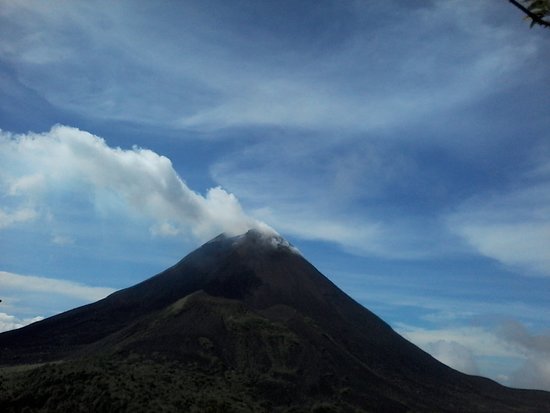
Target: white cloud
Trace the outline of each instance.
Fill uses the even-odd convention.
[[[36,211],[30,208],[23,207],[17,210],[8,212],[0,208],[0,229],[9,227],[16,224],[29,222],[34,220],[38,215]]]
[[[527,328],[522,324],[516,321],[508,321],[502,325],[498,331],[499,335],[506,340],[519,346],[527,350],[532,350],[550,355],[550,335],[535,335],[529,332]]]
[[[472,351],[466,347],[454,341],[442,340],[439,340],[427,343],[424,348],[434,357],[441,362],[463,373],[475,375],[479,374],[479,369],[478,367]]]
[[[509,376],[510,384],[516,387],[541,389],[550,390],[550,335],[546,334],[533,334],[521,323],[513,321],[509,321],[501,326],[497,333],[499,337],[517,347],[518,351],[524,354],[526,358],[525,362],[515,371]]]
[[[191,234],[202,242],[221,232],[234,234],[241,233],[251,228],[269,230],[268,226],[250,217],[245,213],[236,197],[219,187],[209,189],[204,197],[192,191],[174,170],[169,159],[150,150],[135,147],[130,150],[109,147],[103,139],[75,128],[57,125],[48,132],[40,134],[30,133],[23,135],[0,134],[0,158],[7,167],[2,177],[8,196],[44,206],[51,214],[56,215],[56,204],[49,201],[48,194],[70,194],[73,201],[92,202],[98,214],[120,213],[126,216],[141,217],[151,222],[151,232],[158,236],[174,236],[180,234]],[[0,211],[0,227],[36,218],[31,209],[24,209],[16,213],[9,214]],[[66,234],[64,240],[69,240],[72,234]],[[62,240],[54,237],[54,242]]]
[[[43,316],[49,316],[92,302],[102,299],[116,291],[114,288],[92,286],[68,280],[17,274],[0,270],[0,332],[20,327],[44,318]]]
[[[523,354],[517,352],[514,346],[500,339],[490,331],[481,327],[472,327],[466,326],[435,329],[426,329],[402,324],[397,326],[397,331],[413,343],[418,346],[438,360],[452,368],[467,374],[482,375],[499,381],[504,384],[509,384],[507,378],[513,371],[513,365],[517,364],[517,360],[524,360]],[[505,360],[504,366],[495,367],[491,361],[495,359]]]
[[[16,274],[4,271],[0,271],[0,288],[3,294],[16,291],[20,294],[30,292],[70,297],[85,301],[96,301],[105,297],[116,290],[106,287],[94,287],[71,281],[42,277]]]
[[[150,228],[151,234],[155,236],[166,237],[172,236],[176,236],[180,234],[180,230],[174,225],[169,222],[162,222],[162,223],[154,225]]]
[[[75,239],[69,236],[57,234],[53,236],[51,240],[54,244],[62,246],[71,245],[75,243]]]
[[[304,239],[330,242],[338,245],[348,252],[359,255],[373,255],[387,258],[416,259],[451,254],[458,249],[455,236],[449,236],[438,220],[416,215],[410,216],[399,211],[408,207],[386,199],[397,193],[414,190],[416,197],[420,191],[430,192],[433,188],[425,189],[423,181],[420,185],[415,160],[400,152],[394,153],[383,144],[371,142],[360,144],[348,141],[336,143],[320,139],[315,144],[286,140],[275,142],[260,142],[240,152],[226,155],[223,160],[211,166],[211,174],[216,181],[236,191],[254,216],[274,226],[278,231]]]
[[[518,188],[477,197],[462,204],[455,213],[448,218],[450,228],[465,239],[472,246],[482,254],[495,259],[528,274],[536,274],[550,276],[550,255],[547,250],[550,243],[550,174],[539,175],[535,179],[526,179],[520,183]],[[538,166],[534,170],[539,171],[544,170],[544,166]]]
[[[48,6],[20,1],[5,7],[5,17],[17,31],[17,36],[5,36],[0,55],[11,62],[22,82],[58,107],[95,117],[210,129],[247,125],[282,125],[315,129],[323,128],[361,130],[380,129],[414,121],[472,100],[514,80],[514,74],[535,51],[533,38],[526,41],[508,28],[489,25],[483,18],[495,8],[481,5],[439,4],[395,14],[395,6],[358,5],[351,1],[340,4],[353,30],[343,30],[327,24],[326,31],[341,38],[337,45],[327,42],[325,51],[312,41],[307,54],[295,44],[278,45],[276,35],[245,36],[231,24],[237,24],[230,19],[219,20],[201,7],[190,3],[178,6],[163,5],[154,7],[145,14],[123,2],[105,5],[100,3],[68,4],[60,10]],[[357,20],[369,20],[372,16],[380,16],[375,35],[368,30],[371,24],[356,25]],[[440,26],[452,27],[457,33],[454,37],[436,35]],[[87,54],[83,44],[94,45],[94,56]],[[412,28],[408,21],[422,21]],[[274,59],[264,55],[273,49]],[[46,69],[38,76],[37,65]],[[169,37],[159,38],[159,33],[170,33]],[[126,67],[134,68],[130,77]],[[178,26],[186,29],[178,33]]]
[[[382,233],[384,229],[378,223],[365,220],[345,219],[316,210],[310,210],[311,206],[307,201],[301,205],[295,205],[291,210],[275,202],[274,212],[266,209],[255,211],[257,216],[269,222],[281,232],[299,237],[303,239],[332,242],[338,244],[351,252],[361,254],[377,254],[389,256],[391,252],[384,249],[380,242],[383,238]]]
[[[550,335],[536,335],[529,332],[524,325],[516,321],[511,321],[495,328],[461,326],[436,329],[427,329],[406,325],[398,325],[397,330],[405,337],[429,353],[440,361],[460,371],[470,374],[482,374],[513,387],[550,390]],[[500,364],[497,369],[493,362],[500,359]]]
[[[400,325],[397,330],[408,339],[422,348],[426,349],[442,340],[460,345],[463,348],[467,348],[475,357],[484,356],[514,357],[518,356],[517,350],[509,343],[500,339],[493,333],[482,327],[464,327],[433,329],[424,329]]]
[[[460,226],[459,233],[463,236],[482,254],[496,259],[508,265],[532,272],[537,272],[550,276],[550,258],[547,247],[550,243],[550,222],[534,222],[510,223],[505,221],[495,222],[488,208],[486,218]]]
[[[21,194],[29,192],[36,192],[40,190],[44,185],[44,176],[40,174],[33,175],[24,176],[13,180],[8,191],[9,195],[15,196]]]
[[[550,356],[546,355],[538,355],[529,357],[527,361],[523,364],[521,368],[514,372],[509,379],[511,385],[519,388],[540,389],[550,391]]]
[[[34,317],[30,318],[23,318],[23,319],[7,314],[3,312],[0,312],[0,332],[8,331],[13,329],[20,328],[24,326],[43,319],[43,317],[39,316]]]

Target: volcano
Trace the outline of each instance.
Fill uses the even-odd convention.
[[[84,411],[297,412],[550,412],[550,392],[506,388],[488,379],[463,374],[444,365],[396,333],[384,321],[349,297],[316,269],[291,245],[279,236],[252,230],[237,237],[221,235],[208,242],[165,271],[135,286],[118,291],[102,300],[0,335],[0,410],[4,412],[29,411]]]

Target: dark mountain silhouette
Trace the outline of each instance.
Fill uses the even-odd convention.
[[[219,236],[193,252],[171,268],[137,285],[117,292],[102,300],[0,335],[0,401],[0,411],[213,411],[418,412],[550,412],[550,393],[506,388],[488,379],[462,374],[442,364],[394,332],[385,322],[350,298],[319,272],[282,238],[250,231],[238,237]]]

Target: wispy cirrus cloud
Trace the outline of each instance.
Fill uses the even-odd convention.
[[[296,141],[283,137],[277,142],[260,142],[225,157],[210,167],[213,179],[236,192],[254,215],[276,227],[279,231],[305,239],[334,243],[355,254],[402,259],[419,259],[464,250],[455,236],[442,226],[439,220],[438,204],[447,191],[448,182],[421,169],[415,154],[402,150],[395,151],[391,144],[373,139],[365,143],[354,139],[344,139],[340,142],[321,138],[312,145],[307,141]]]
[[[18,274],[4,271],[0,271],[0,332],[22,327],[23,326],[42,319],[47,316],[69,309],[74,306],[85,304],[102,299],[115,291],[113,288],[92,286],[74,281],[29,275]]]
[[[462,203],[448,218],[449,227],[465,239],[469,244],[482,254],[497,260],[525,274],[550,276],[550,255],[547,250],[550,243],[550,182],[549,163],[545,161],[520,175],[515,179],[512,188],[479,195]]]
[[[0,56],[14,68],[23,84],[57,107],[88,116],[204,130],[249,126],[280,126],[321,130],[363,132],[398,127],[441,114],[490,94],[499,83],[510,82],[526,60],[536,53],[538,43],[519,38],[504,26],[487,23],[495,9],[483,4],[435,3],[427,7],[388,2],[377,4],[342,2],[309,8],[296,4],[293,14],[282,8],[269,8],[261,14],[254,3],[242,4],[237,14],[231,7],[218,3],[219,15],[200,2],[158,5],[146,17],[123,2],[114,5],[97,2],[67,5],[63,8],[23,1],[4,5],[4,41],[0,49]],[[449,39],[433,35],[441,25],[448,26],[458,34],[449,47]],[[246,17],[255,17],[254,36],[243,36],[241,26]],[[307,31],[295,16],[300,10],[315,13]],[[285,33],[275,32],[270,19],[274,19]],[[109,66],[95,65],[98,59],[111,61]],[[375,37],[370,30],[374,24],[377,28]],[[423,22],[411,27],[410,20]],[[184,35],[175,28],[186,27]],[[82,51],[94,49],[93,55]],[[405,7],[406,13],[395,13]]]
[[[22,207],[13,211],[0,209],[0,230],[7,227],[18,224],[32,221],[36,218],[38,214],[34,209],[26,207]]]
[[[74,281],[62,280],[36,276],[15,274],[10,272],[0,271],[0,283],[3,293],[16,290],[22,292],[37,292],[68,296],[82,300],[89,301],[95,301],[105,297],[116,290],[106,287],[94,287],[85,285]]]

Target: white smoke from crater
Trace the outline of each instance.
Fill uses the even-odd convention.
[[[247,215],[234,195],[219,187],[209,188],[204,196],[190,189],[178,175],[169,159],[150,150],[137,147],[126,149],[109,147],[104,139],[76,128],[56,124],[49,132],[17,135],[0,131],[0,161],[4,167],[0,179],[0,191],[22,210],[47,212],[56,215],[56,206],[48,201],[52,193],[71,193],[72,199],[93,203],[99,214],[108,213],[113,209],[131,216],[144,218],[150,222],[150,231],[153,236],[192,236],[202,242],[221,232],[233,235],[245,232],[250,229],[273,232],[269,226]],[[9,224],[16,224],[18,219],[12,218]]]

